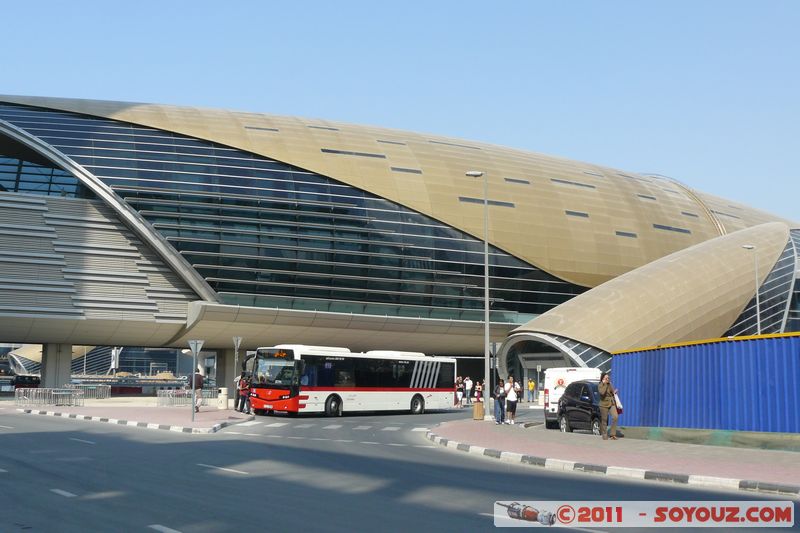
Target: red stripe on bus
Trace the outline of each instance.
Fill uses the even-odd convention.
[[[301,391],[319,391],[342,392],[425,392],[452,392],[455,390],[451,388],[393,388],[371,387],[321,387],[301,386]]]

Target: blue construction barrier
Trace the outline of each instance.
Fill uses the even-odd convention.
[[[612,359],[612,381],[619,390],[624,409],[619,423],[629,426],[640,426],[794,433],[800,433],[800,335],[728,339],[615,354]]]

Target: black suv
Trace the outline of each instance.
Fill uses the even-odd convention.
[[[598,389],[599,381],[589,380],[583,380],[570,383],[559,400],[557,412],[559,427],[562,432],[570,432],[574,429],[590,430],[595,435],[600,435],[600,412],[599,403],[600,395]]]

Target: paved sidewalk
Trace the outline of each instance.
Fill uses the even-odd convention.
[[[444,446],[506,460],[562,470],[589,472],[622,477],[668,481],[721,488],[749,490],[778,493],[800,498],[800,452],[736,448],[631,439],[604,440],[590,434],[568,433],[545,429],[543,425],[526,428],[520,425],[497,425],[489,421],[460,420],[441,424],[428,434],[429,439]]]
[[[255,419],[254,416],[237,412],[231,409],[217,409],[215,400],[213,406],[202,406],[192,422],[192,414],[189,406],[179,407],[157,407],[156,397],[123,397],[103,400],[86,400],[83,407],[64,406],[14,407],[13,401],[0,403],[7,411],[13,409],[27,414],[56,416],[139,427],[189,433],[213,433],[226,426]]]

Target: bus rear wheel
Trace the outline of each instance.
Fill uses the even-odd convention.
[[[424,400],[420,395],[415,395],[412,399],[410,409],[411,413],[416,415],[424,413],[425,408],[424,404]]]
[[[325,408],[325,412],[326,416],[333,417],[338,417],[342,416],[342,403],[341,398],[336,395],[330,395],[326,401]]]

